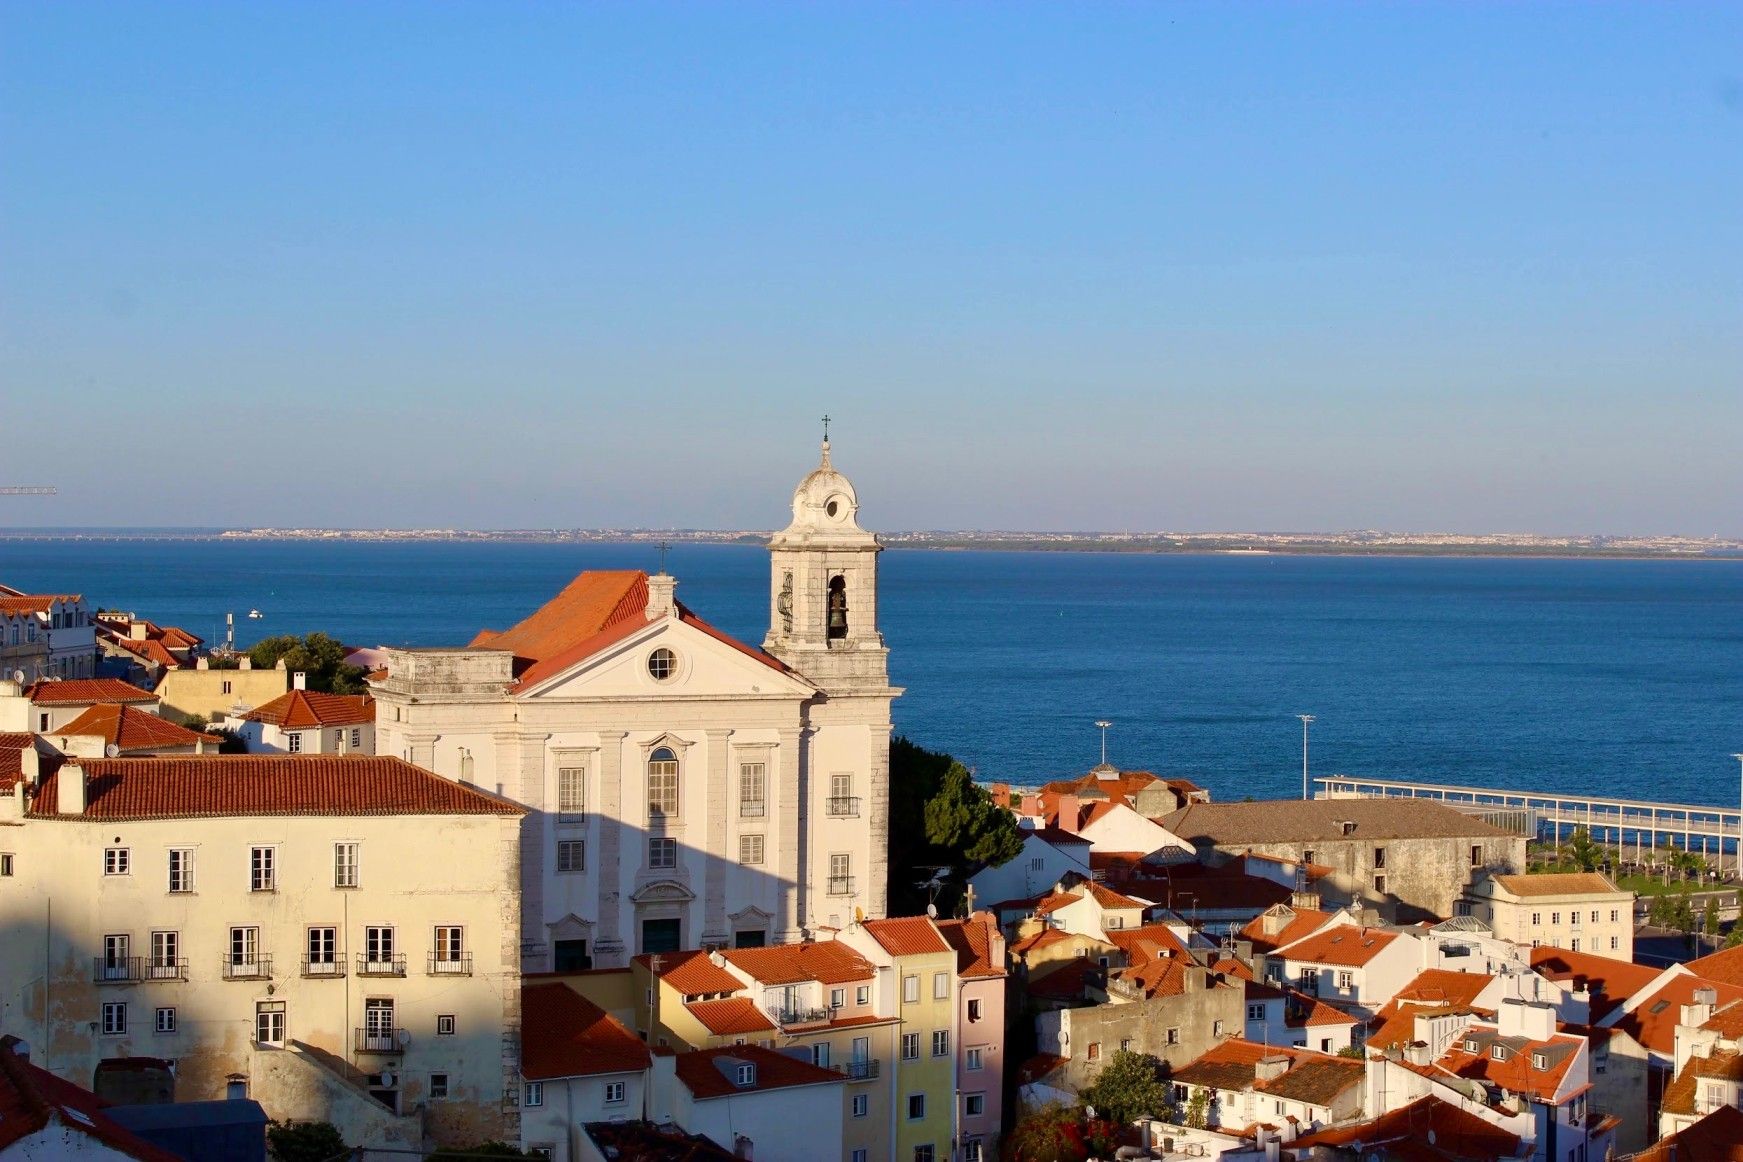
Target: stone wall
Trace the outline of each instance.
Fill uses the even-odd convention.
[[[1037,1051],[1069,1058],[1049,1080],[1079,1090],[1093,1082],[1100,1070],[1123,1046],[1133,1052],[1151,1055],[1176,1069],[1199,1057],[1219,1040],[1244,1033],[1245,993],[1239,981],[1222,984],[1217,976],[1197,968],[1189,970],[1187,990],[1179,995],[1053,1011],[1037,1015]],[[1097,1060],[1089,1060],[1093,1045]]]

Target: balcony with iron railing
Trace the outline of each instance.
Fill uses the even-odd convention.
[[[827,894],[831,896],[850,896],[854,894],[854,876],[829,876],[827,882]]]
[[[336,956],[331,959],[320,960],[306,959],[301,962],[301,976],[313,978],[342,978],[346,976],[347,965],[344,960]]]
[[[113,984],[138,983],[142,978],[143,957],[134,957],[100,956],[93,959],[93,979],[94,983]]]
[[[234,955],[224,958],[221,967],[223,979],[230,980],[250,980],[269,979],[272,975],[272,960],[270,956],[257,954],[245,958]]]
[[[828,815],[832,817],[858,817],[860,813],[860,797],[854,796],[832,796],[827,799],[826,810]]]
[[[851,1081],[863,1081],[877,1079],[880,1075],[880,1062],[877,1058],[866,1060],[852,1060],[836,1064],[833,1068]]]
[[[382,1054],[403,1054],[404,1030],[396,1028],[354,1028],[354,1050],[359,1053]]]
[[[187,979],[187,959],[158,957],[147,959],[144,968],[144,979],[151,982],[183,981]]]
[[[473,971],[473,959],[471,954],[440,954],[433,952],[428,956],[427,971],[428,975],[451,976],[471,976]]]
[[[782,1028],[826,1024],[832,1019],[833,1011],[827,1008],[796,1007],[776,1009],[771,1015]]]
[[[402,954],[389,956],[358,954],[357,975],[371,977],[404,977],[406,973],[406,956]]]
[[[764,817],[766,809],[765,802],[758,799],[758,801],[741,801],[739,812],[740,817],[747,818],[759,818]]]

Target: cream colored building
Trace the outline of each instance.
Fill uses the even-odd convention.
[[[273,754],[375,754],[375,706],[370,695],[343,695],[309,691],[304,688],[305,674],[293,675],[293,689],[244,714],[227,716],[222,724],[241,738],[250,753]]]
[[[387,675],[375,681],[377,750],[506,795],[529,807],[522,843],[523,961],[529,971],[621,966],[637,953],[796,941],[805,933],[884,913],[886,893],[890,711],[895,696],[877,623],[877,539],[858,525],[854,487],[832,467],[826,442],[821,463],[793,492],[791,523],[771,539],[770,628],[761,649],[728,638],[678,601],[673,577],[629,572],[585,572],[543,607],[505,632],[482,631],[467,648],[388,650]]]
[[[192,668],[166,669],[155,688],[165,713],[201,716],[214,723],[228,713],[242,714],[269,702],[290,690],[291,679],[282,662],[275,668],[254,669],[249,659],[243,657],[238,668],[211,668],[207,659],[200,658]]]
[[[145,1057],[174,1060],[176,1099],[220,1099],[236,1077],[273,1117],[330,1119],[357,1145],[468,1144],[519,1133],[505,1098],[518,1084],[514,1038],[519,1018],[518,854],[520,807],[390,759],[226,757],[69,760],[57,766],[31,749],[22,753],[20,773],[0,793],[0,1026],[29,1040],[35,1062],[61,1076],[88,1081],[104,1060]]]
[[[1546,946],[1596,954],[1625,961],[1633,960],[1634,893],[1619,889],[1601,873],[1585,873],[1501,874],[1482,877],[1467,890],[1463,903],[1472,916],[1487,923],[1497,937],[1527,947]]]

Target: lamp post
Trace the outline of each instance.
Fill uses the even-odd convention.
[[[1739,876],[1743,880],[1743,810],[1740,810],[1740,824],[1737,856]],[[1730,756],[1740,762],[1740,809],[1743,809],[1743,753],[1737,753]]]
[[[1101,766],[1105,768],[1108,764],[1107,757],[1107,731],[1112,725],[1111,720],[1102,719],[1095,722],[1096,727],[1101,730]]]
[[[1309,750],[1308,733],[1309,725],[1316,720],[1314,715],[1306,714],[1300,714],[1296,716],[1301,720],[1303,730],[1302,737],[1302,797],[1305,802],[1309,797],[1308,787],[1309,769],[1308,762]]]

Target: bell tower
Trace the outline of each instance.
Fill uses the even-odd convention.
[[[877,624],[877,556],[882,550],[875,536],[859,526],[857,495],[850,481],[832,466],[826,419],[820,464],[801,481],[793,493],[791,523],[772,537],[770,628],[763,647],[830,694],[882,691],[888,689],[887,650]]]

